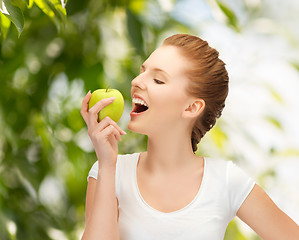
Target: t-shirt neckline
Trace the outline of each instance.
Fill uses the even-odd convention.
[[[138,184],[137,181],[137,167],[139,159],[139,157],[141,153],[140,152],[136,154],[134,173],[134,178],[135,188],[138,194],[138,199],[142,206],[146,208],[155,214],[166,216],[171,216],[182,213],[186,211],[191,208],[198,199],[202,192],[206,182],[207,168],[207,161],[205,157],[203,158],[204,160],[204,166],[203,175],[200,187],[196,195],[191,202],[184,207],[175,211],[169,212],[162,212],[154,208],[147,203],[143,198],[139,190]]]

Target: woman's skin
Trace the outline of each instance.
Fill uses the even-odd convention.
[[[191,170],[203,160],[194,154],[192,150],[191,137],[193,124],[196,118],[202,111],[205,105],[203,100],[188,96],[185,90],[188,82],[185,71],[189,67],[190,63],[180,55],[177,48],[172,46],[163,46],[154,51],[148,59],[143,63],[140,73],[132,82],[131,96],[138,95],[142,97],[149,105],[149,109],[144,113],[138,116],[133,116],[128,124],[128,129],[134,132],[140,133],[148,136],[147,156],[144,167],[146,171],[156,175],[161,175],[165,177],[169,174],[171,175]],[[157,68],[163,71],[154,70]]]
[[[129,131],[147,135],[148,139],[147,151],[141,154],[137,168],[137,180],[140,192],[147,203],[157,210],[164,212],[171,212],[183,208],[191,202],[200,187],[204,169],[203,158],[194,154],[192,150],[191,139],[192,126],[195,120],[201,113],[205,105],[205,101],[187,95],[185,91],[188,81],[185,72],[191,65],[189,61],[181,55],[178,48],[171,46],[162,46],[153,52],[143,64],[139,75],[132,81],[131,96],[138,95],[145,100],[149,107],[147,111],[140,115],[131,117],[128,127]],[[88,102],[90,98],[90,93],[88,93],[82,103],[81,113],[88,126],[89,132],[97,154],[99,163],[99,175],[103,182],[90,178],[88,184],[86,202],[86,226],[83,239],[91,240],[105,236],[105,239],[119,239],[117,228],[117,204],[114,186],[108,183],[115,175],[115,168],[117,153],[117,143],[123,131],[110,119],[105,119],[98,123],[96,121],[97,112],[110,103],[104,99],[88,111]],[[292,240],[299,239],[299,228],[297,224],[275,205],[265,192],[257,184],[253,189],[237,212],[237,216],[251,227],[258,235],[267,240]],[[99,223],[104,224],[101,231],[105,231],[106,235],[99,233]],[[106,211],[100,214],[95,213],[95,209]],[[100,195],[106,191],[110,192],[109,196]],[[117,234],[108,234],[114,230]],[[108,214],[115,214],[113,218]]]

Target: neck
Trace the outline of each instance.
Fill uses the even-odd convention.
[[[161,133],[155,136],[149,136],[148,139],[147,152],[144,163],[144,168],[150,173],[163,173],[163,175],[169,173],[169,174],[181,172],[185,170],[189,170],[193,168],[198,162],[198,157],[194,153],[192,149],[191,138],[191,134],[187,134],[186,131],[181,133],[168,131],[168,132]]]

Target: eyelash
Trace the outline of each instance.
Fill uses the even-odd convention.
[[[154,79],[154,80],[156,83],[162,85],[160,84],[164,84],[165,83],[157,79]],[[140,73],[141,74],[144,72],[141,68]]]
[[[163,84],[165,83],[159,80],[155,79],[153,80],[158,84]]]

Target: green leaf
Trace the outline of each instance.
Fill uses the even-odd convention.
[[[17,7],[10,2],[12,1],[7,0],[3,0],[3,4],[4,3],[8,13],[9,13],[9,15],[5,14],[5,16],[13,22],[16,27],[18,31],[19,36],[20,36],[23,30],[24,24],[24,17],[22,11]]]
[[[55,23],[58,30],[59,31],[61,31],[61,29],[64,29],[66,24],[66,9],[62,8],[61,2],[58,0],[48,0],[49,7],[51,8],[55,15],[55,19],[56,21]]]
[[[63,13],[61,14],[66,15],[66,9],[62,7],[61,1],[59,0],[50,0],[50,1],[58,12]]]
[[[1,34],[3,37],[4,40],[6,37],[11,24],[11,22],[4,14],[0,13],[1,30]]]
[[[35,4],[47,15],[52,18],[53,17],[55,16],[54,12],[52,10],[49,6],[47,2],[47,0],[46,1],[42,0],[34,0]]]
[[[283,130],[283,128],[281,124],[278,119],[274,118],[276,117],[269,116],[264,117],[266,118],[266,120],[276,127],[281,130]]]
[[[25,9],[23,8],[26,7],[26,3],[25,0],[10,0],[11,4],[21,9],[21,10]]]
[[[218,0],[216,0],[217,5],[219,6],[221,10],[225,15],[227,17],[228,23],[231,27],[232,27],[238,32],[240,32],[240,28],[237,17],[236,16],[232,10],[226,5],[222,2]]]
[[[66,9],[62,7],[61,2],[58,0],[34,0],[37,6],[46,14],[50,17],[52,17],[56,16],[60,18],[61,18],[61,14],[62,15],[66,16]]]
[[[31,8],[33,4],[34,0],[23,0],[26,4],[28,8]]]
[[[34,0],[24,0],[26,3],[28,8],[30,9],[32,6],[34,2]]]
[[[48,15],[55,24],[58,30],[58,31],[65,26],[66,22],[66,9],[62,7],[61,2],[58,0],[34,0],[36,4],[44,13]]]

